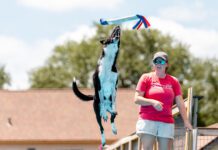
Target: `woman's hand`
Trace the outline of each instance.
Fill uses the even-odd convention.
[[[189,131],[193,129],[192,126],[189,121],[185,121],[184,124],[185,127],[187,131]]]
[[[163,103],[156,100],[153,100],[153,102],[152,106],[158,111],[162,111],[163,107]]]

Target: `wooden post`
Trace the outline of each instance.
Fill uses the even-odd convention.
[[[124,150],[124,144],[121,144],[120,146],[120,150]]]
[[[132,141],[129,141],[128,144],[128,150],[132,150]]]
[[[138,136],[138,150],[141,150],[141,140]]]
[[[192,92],[192,88],[191,86],[188,90],[188,98],[187,113],[187,117],[191,124],[192,120],[192,107],[193,99]],[[192,150],[192,132],[188,131],[186,131],[185,142],[185,150]]]

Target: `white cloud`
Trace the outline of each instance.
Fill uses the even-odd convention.
[[[204,29],[192,28],[185,27],[178,23],[174,21],[162,19],[156,17],[152,17],[150,18],[151,26],[152,28],[156,28],[160,30],[165,34],[168,34],[174,37],[180,41],[186,44],[190,45],[190,51],[194,56],[204,58],[217,58],[218,60],[218,31],[214,30],[208,30]]]
[[[203,6],[199,4],[195,4],[197,5],[196,7],[191,9],[191,8],[179,6],[174,6],[162,9],[160,9],[159,14],[160,17],[165,19],[169,19],[172,20],[185,22],[196,21],[202,21],[206,18],[207,14],[202,7]]]
[[[32,44],[30,44],[25,41],[20,40],[16,38],[1,35],[0,38],[0,63],[1,65],[5,65],[6,72],[7,72],[11,75],[12,81],[11,80],[11,85],[5,87],[6,89],[15,90],[25,89],[29,88],[28,77],[28,72],[36,67],[38,67],[44,64],[48,57],[51,56],[53,48],[58,44],[62,44],[66,42],[68,40],[73,40],[78,42],[82,40],[84,38],[88,38],[94,35],[97,29],[83,25],[82,24],[79,28],[72,32],[68,32],[63,34],[58,37],[53,41],[45,39],[41,39],[37,41]]]
[[[72,9],[76,9],[83,8],[88,9],[86,8],[93,9],[99,8],[106,9],[112,9],[118,6],[123,0],[109,0],[111,1],[103,0],[17,0],[18,2],[19,3],[25,6],[37,8],[50,11],[61,12],[67,11]]]
[[[30,45],[18,39],[11,37],[4,36],[0,36],[0,64],[5,66],[6,72],[8,72],[11,76],[12,82],[11,80],[11,85],[5,88],[14,89],[24,89],[28,88],[28,77],[27,73],[30,69],[38,66],[43,64],[43,61],[50,55],[51,51],[51,50],[54,45],[48,41],[44,40],[40,40],[40,41],[35,43],[32,45]]]
[[[96,28],[93,27],[92,29],[91,27],[84,25],[80,25],[80,27],[75,30],[76,31],[70,32],[65,33],[58,38],[56,42],[58,44],[62,44],[66,42],[67,41],[72,40],[78,42],[82,40],[82,39],[86,39],[91,37],[95,35],[96,31]]]

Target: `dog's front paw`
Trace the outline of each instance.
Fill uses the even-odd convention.
[[[100,115],[103,119],[105,122],[106,122],[108,118],[107,113],[104,108],[101,108]]]
[[[108,119],[108,116],[105,114],[104,116],[103,114],[103,119],[106,123]]]

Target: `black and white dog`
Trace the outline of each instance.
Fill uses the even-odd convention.
[[[117,135],[117,130],[114,123],[114,120],[117,114],[116,109],[116,103],[115,103],[117,87],[118,77],[118,72],[116,67],[116,63],[119,51],[120,43],[120,34],[121,30],[119,26],[116,26],[113,30],[113,31],[111,35],[108,39],[100,41],[103,45],[103,49],[102,54],[98,61],[97,67],[94,74],[93,75],[93,80],[95,92],[94,96],[90,95],[86,95],[80,92],[77,86],[75,79],[74,79],[73,83],[72,88],[76,96],[80,98],[81,100],[86,101],[94,100],[93,104],[96,116],[97,121],[99,125],[101,133],[101,141],[103,146],[105,145],[106,141],[104,133],[104,129],[102,125],[101,119],[102,117],[105,122],[108,118],[107,113],[108,111],[111,115],[110,122],[111,120],[112,132]]]

